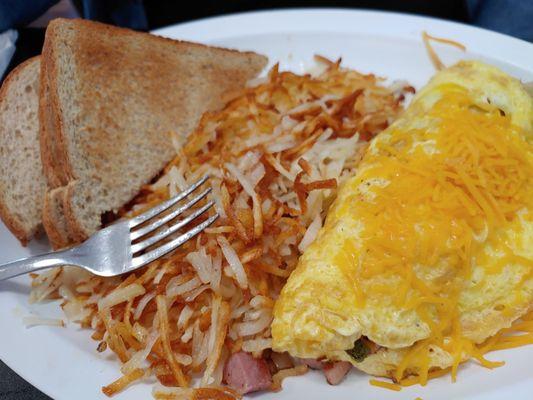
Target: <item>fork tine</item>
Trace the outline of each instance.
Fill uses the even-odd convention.
[[[195,204],[205,197],[210,193],[212,189],[208,188],[197,196],[192,199],[182,206],[177,208],[173,211],[156,220],[148,225],[138,229],[130,232],[130,236],[131,242],[151,232],[156,229],[175,218],[190,208]]]
[[[201,232],[215,221],[220,215],[215,214],[205,221],[183,234],[169,242],[147,253],[133,258],[131,265],[132,269],[138,268],[147,264],[167,254],[189,240]]]
[[[129,220],[129,227],[133,228],[143,223],[164,211],[186,197],[207,181],[209,178],[208,174],[174,197],[160,204],[133,218]]]
[[[182,228],[209,209],[215,204],[214,201],[211,201],[202,207],[196,210],[191,214],[182,220],[179,221],[175,224],[160,231],[156,234],[152,236],[141,242],[131,245],[131,253],[134,254],[156,243]]]

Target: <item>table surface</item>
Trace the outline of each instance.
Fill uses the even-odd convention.
[[[50,398],[25,381],[2,362],[0,360],[0,399],[5,400],[50,400]]]

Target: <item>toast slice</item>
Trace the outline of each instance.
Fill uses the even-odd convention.
[[[40,152],[39,139],[39,123],[38,112],[40,56],[28,60],[20,65],[9,74],[0,90],[0,215],[5,224],[20,241],[24,245],[41,230],[41,213],[44,193],[46,189],[46,180],[43,174]]]
[[[59,187],[57,188],[48,190],[44,197],[42,217],[42,221],[52,248],[57,249],[63,248],[74,242],[73,237],[69,230],[63,204],[66,197],[66,192],[64,187]]]
[[[48,116],[41,112],[43,148],[43,167],[52,185],[61,184],[66,192],[63,205],[68,227],[75,241],[82,241],[101,227],[101,214],[110,211],[115,212],[134,197],[143,185],[149,182],[175,155],[170,138],[171,133],[185,135],[192,131],[203,113],[223,106],[225,94],[243,88],[246,82],[257,75],[267,63],[266,57],[250,52],[241,52],[168,39],[88,21],[58,19],[51,22],[47,30],[43,52],[43,71],[47,88],[43,95]]]
[[[59,122],[53,118],[55,114],[49,110],[53,105],[49,98],[49,81],[45,62],[41,62],[40,75],[39,110],[40,148],[42,164],[48,166],[48,168],[42,168],[47,179],[48,186],[52,189],[63,185],[60,176],[60,164],[53,161],[57,155],[58,149],[56,142],[57,138],[55,134],[59,128],[56,124]],[[41,59],[45,58],[43,53]]]
[[[62,187],[61,172],[61,166],[59,162],[53,162],[57,158],[58,148],[56,140],[58,140],[56,133],[59,128],[56,124],[60,121],[52,117],[58,114],[51,111],[53,104],[49,99],[49,82],[48,75],[45,69],[47,63],[41,63],[41,81],[39,97],[40,147],[43,165],[50,166],[47,168],[43,168],[48,184],[48,189],[44,197],[42,216],[42,222],[52,248],[57,250],[65,247],[74,242],[73,237],[69,230],[63,205],[66,192],[64,187]]]

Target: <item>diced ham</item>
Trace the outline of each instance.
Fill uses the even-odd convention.
[[[326,363],[323,368],[326,379],[328,383],[332,385],[336,385],[340,383],[350,370],[352,366],[350,362],[341,361],[340,362],[330,363]]]
[[[230,356],[224,368],[224,380],[228,385],[242,394],[269,389],[272,383],[272,377],[267,364],[265,360],[254,358],[251,354],[241,351]]]
[[[323,364],[322,362],[315,359],[307,358],[300,358],[299,360],[304,364],[308,366],[308,367],[312,369],[317,370],[323,369]]]

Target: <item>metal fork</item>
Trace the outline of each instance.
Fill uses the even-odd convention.
[[[0,266],[0,281],[24,274],[38,271],[43,269],[68,265],[77,266],[100,276],[110,277],[133,271],[167,254],[200,233],[218,218],[218,214],[214,214],[199,224],[171,240],[156,247],[152,247],[205,213],[215,204],[211,200],[182,219],[174,220],[212,192],[210,187],[181,205],[171,210],[171,207],[188,197],[209,179],[205,176],[182,192],[170,199],[129,220],[121,220],[99,231],[77,247],[27,258],[5,264]]]

